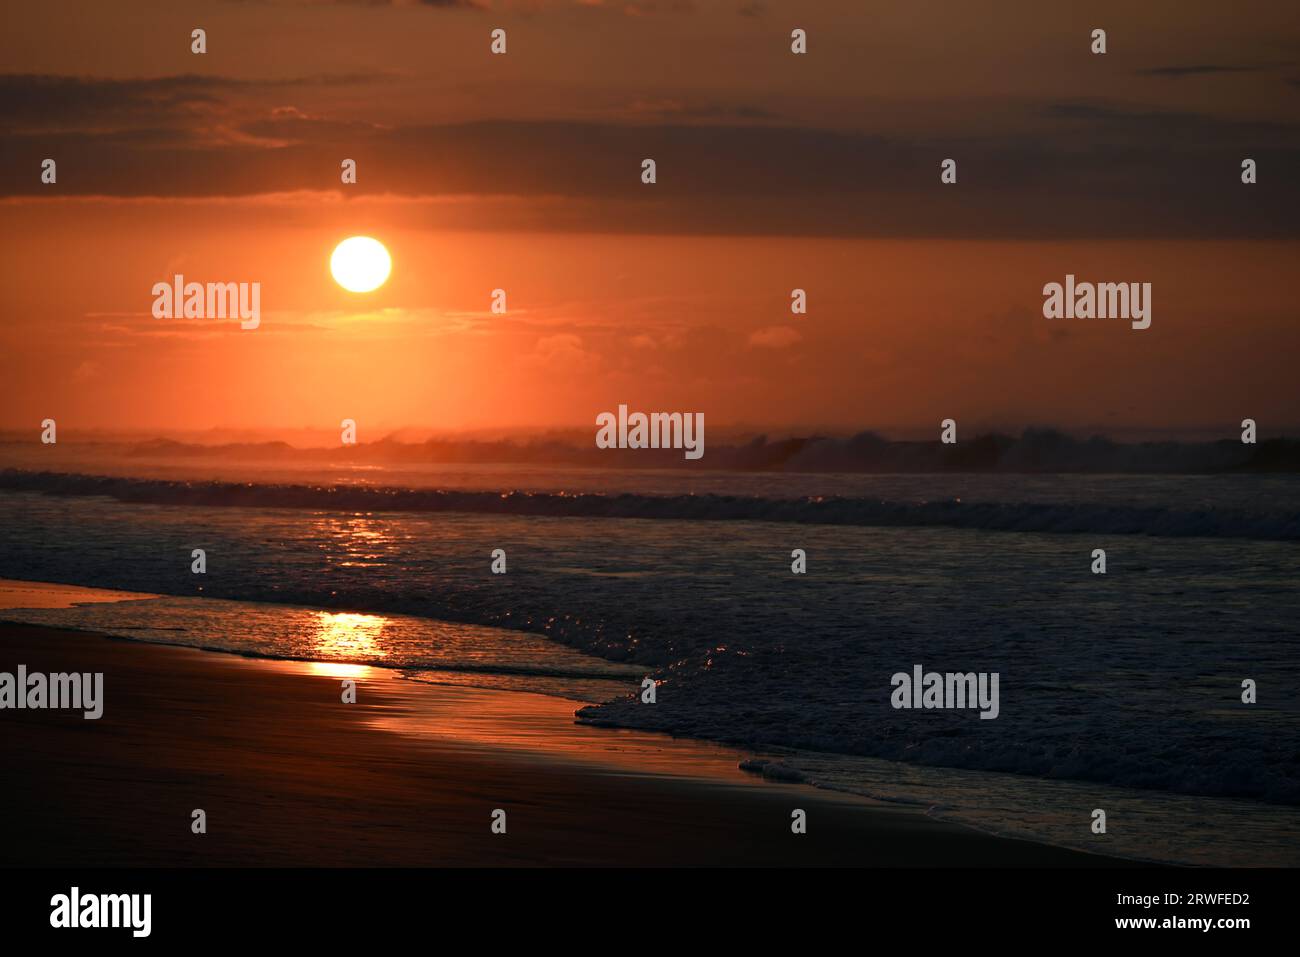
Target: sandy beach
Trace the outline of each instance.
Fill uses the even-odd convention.
[[[91,722],[75,711],[7,710],[0,714],[0,747],[9,788],[0,863],[27,866],[264,866],[685,865],[1085,866],[1117,863],[1110,859],[995,837],[929,819],[918,811],[760,779],[735,768],[740,753],[701,743],[574,725],[573,702],[549,696],[410,682],[385,669],[252,659],[39,627],[0,625],[0,670],[104,672],[104,716]],[[797,807],[808,812],[808,834],[792,835],[789,815]],[[359,683],[356,704],[341,703],[341,680],[349,676]],[[200,807],[207,813],[207,834],[191,834],[191,812]],[[499,807],[507,813],[507,834],[490,833],[491,813]]]

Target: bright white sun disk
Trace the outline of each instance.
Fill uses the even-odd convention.
[[[383,244],[372,238],[364,236],[354,236],[341,241],[331,255],[330,268],[334,279],[346,290],[360,293],[374,291],[386,281],[391,271],[391,258]]]

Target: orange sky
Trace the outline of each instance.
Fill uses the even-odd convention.
[[[863,4],[507,4],[484,10],[275,3],[131,3],[120,17],[95,4],[24,6],[1,41],[0,113],[10,131],[0,155],[0,427],[29,428],[50,415],[63,431],[325,427],[354,417],[366,438],[402,425],[454,430],[586,425],[616,406],[703,411],[711,424],[928,431],[946,416],[987,428],[1039,424],[1108,430],[1219,429],[1254,416],[1265,433],[1300,427],[1294,371],[1298,313],[1287,282],[1297,260],[1296,29],[1281,4],[1245,3],[1229,22],[1184,4],[1091,5],[1086,18],[1014,4],[995,16],[947,3],[863,10]],[[1152,282],[1153,326],[1044,320],[1041,287],[1072,272],[1082,280]],[[261,282],[262,325],[151,318],[151,286],[180,272],[192,280]],[[327,260],[336,241],[359,232],[379,237],[394,255],[393,278],[375,294],[348,295],[330,280]],[[1085,38],[1094,24],[1109,27],[1113,53],[1091,58]],[[487,29],[508,26],[510,54],[488,58]],[[938,160],[954,154],[962,165],[957,187],[938,184]],[[810,29],[807,60],[788,54],[790,24]],[[1259,157],[1261,184],[1239,185],[1238,156]],[[660,158],[660,184],[638,183],[641,156]],[[59,184],[39,185],[39,159],[59,157]],[[357,187],[337,184],[343,155],[360,161]],[[209,29],[209,55],[188,53],[191,26]],[[789,314],[791,288],[808,290],[808,316]],[[508,292],[508,315],[487,311],[495,287]]]

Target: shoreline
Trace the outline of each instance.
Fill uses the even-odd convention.
[[[572,701],[547,695],[408,681],[386,668],[248,657],[32,625],[0,624],[0,670],[105,672],[105,714],[96,722],[67,711],[0,711],[0,746],[11,783],[0,862],[9,866],[712,866],[717,865],[1000,866],[1132,866],[1129,861],[989,835],[906,808],[804,785],[773,782],[738,770],[738,749],[643,732],[598,728],[573,721]],[[208,833],[191,834],[191,811],[199,807],[207,813]],[[790,833],[793,808],[807,811],[807,834]],[[357,681],[357,703],[341,703],[341,681]],[[506,810],[507,833],[491,833],[491,814]]]

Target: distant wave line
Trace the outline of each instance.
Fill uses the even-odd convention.
[[[1223,508],[1181,509],[1148,506],[1083,503],[1008,503],[949,500],[907,502],[861,497],[822,496],[783,498],[715,494],[590,493],[419,489],[325,485],[181,481],[7,469],[0,472],[0,489],[58,496],[102,496],[130,504],[277,509],[311,509],[352,512],[454,512],[545,517],[698,521],[739,521],[887,527],[942,527],[975,530],[1044,533],[1143,534],[1152,536],[1234,538],[1286,541],[1300,540],[1300,512],[1265,513]]]

